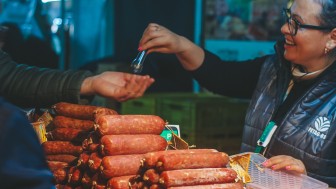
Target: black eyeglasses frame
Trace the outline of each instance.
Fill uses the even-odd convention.
[[[312,25],[302,24],[297,20],[291,16],[291,12],[290,9],[287,8],[283,8],[283,15],[286,16],[286,21],[288,25],[289,29],[290,27],[291,23],[291,20],[295,22],[294,32],[293,34],[291,30],[291,35],[294,36],[296,35],[299,28],[303,28],[317,30],[331,30],[335,28],[336,27],[328,26],[320,26]]]

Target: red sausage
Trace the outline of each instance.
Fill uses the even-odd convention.
[[[165,155],[173,154],[186,153],[202,153],[215,152],[219,152],[215,149],[188,149],[186,150],[172,150],[158,151],[146,153],[144,158],[143,163],[146,168],[153,168],[155,167],[160,156]]]
[[[185,169],[206,168],[217,168],[226,167],[229,161],[229,157],[226,153],[222,152],[213,152],[209,153],[190,153],[176,154],[162,155],[158,160],[157,165],[157,169],[160,171],[174,170],[181,169]]]
[[[102,177],[99,173],[96,173],[92,178],[92,187],[90,188],[95,189],[105,189],[107,184],[107,180]]]
[[[174,187],[168,187],[168,189],[244,189],[244,185],[241,183],[222,183],[224,184],[219,184],[203,185],[186,186]]]
[[[134,175],[125,175],[127,176],[114,177],[108,180],[107,184],[107,188],[112,189],[125,189],[129,188],[130,184],[130,181],[131,179],[137,177]]]
[[[68,183],[69,183],[74,186],[79,185],[81,181],[83,176],[83,172],[77,167],[76,167],[72,166],[74,167],[70,167],[68,175]]]
[[[91,171],[86,171],[86,173],[85,171],[81,180],[82,186],[85,188],[91,188],[92,186],[92,179],[94,175],[94,173],[89,172]]]
[[[164,189],[158,184],[153,184],[148,188],[151,189]]]
[[[83,141],[86,137],[87,139],[88,133],[87,131],[83,131],[79,129],[65,128],[57,128],[53,130],[46,133],[47,139],[50,141],[68,141],[79,142],[83,142]]]
[[[72,155],[68,155],[61,154],[57,155],[46,155],[47,160],[50,161],[58,161],[68,163],[70,164],[76,161],[77,159],[77,157]]]
[[[54,171],[55,170],[64,168],[69,167],[69,164],[65,162],[55,161],[47,161],[48,166],[51,171]]]
[[[149,152],[163,150],[167,147],[167,142],[164,138],[159,135],[155,135],[144,134],[140,135],[106,135],[101,138],[101,144],[100,149],[103,156],[119,155],[134,154],[143,154]]]
[[[93,112],[94,116],[94,120],[97,120],[99,117],[107,115],[118,115],[117,111],[116,111],[112,109],[101,107],[99,108],[98,108]]]
[[[67,180],[68,172],[69,168],[67,167],[63,168],[60,168],[55,170],[51,170],[51,171],[53,174],[55,184],[65,184]]]
[[[107,115],[99,117],[96,121],[95,129],[97,130],[100,135],[105,135],[126,134],[153,134],[160,135],[165,127],[165,121],[161,117],[154,115]]]
[[[211,184],[230,183],[235,182],[236,177],[237,179],[237,174],[233,169],[229,168],[203,168],[201,169],[185,169],[177,170],[165,171],[160,174],[160,178],[159,183],[166,187],[179,186],[201,185],[206,184]]]
[[[82,120],[69,117],[61,116],[55,116],[55,117],[53,120],[53,126],[56,128],[67,128],[78,129],[82,130],[87,131],[93,130],[94,126],[94,122],[91,120]]]
[[[130,155],[125,155],[107,156],[103,157],[101,164],[100,170],[101,170],[103,176],[108,179],[114,177],[130,175],[136,175],[139,171],[139,169],[141,165],[140,161],[143,157],[143,154],[134,154]]]
[[[155,184],[159,182],[159,178],[160,176],[156,169],[151,169],[153,168],[146,170],[143,175],[143,180],[151,184]]]
[[[60,115],[73,118],[87,120],[94,120],[94,111],[98,108],[97,106],[87,105],[74,104],[65,102],[61,102],[52,106],[52,110],[53,108],[57,114],[58,115]]]
[[[96,152],[98,148],[99,144],[98,144],[100,141],[100,137],[97,136],[96,132],[91,132],[88,137],[89,138],[84,139],[82,143],[83,150],[85,150],[91,152]]]
[[[43,143],[42,142],[42,146],[46,155],[49,155],[64,154],[78,156],[82,153],[83,150],[81,146],[74,145],[74,144],[68,141],[47,141]]]
[[[77,162],[77,167],[79,167],[83,169],[87,168],[88,166],[88,162],[90,155],[90,153],[88,152],[84,152],[80,154]]]
[[[89,169],[93,172],[96,172],[99,168],[101,164],[102,158],[96,151],[95,153],[93,153],[91,154],[89,159],[88,162]]]

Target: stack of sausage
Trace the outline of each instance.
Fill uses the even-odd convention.
[[[55,179],[55,184],[59,186],[63,185],[75,179],[70,175],[78,175],[79,170],[76,165],[79,155],[83,152],[82,143],[94,129],[94,121],[96,117],[108,114],[118,114],[114,110],[102,107],[86,105],[81,105],[62,102],[54,105],[52,108],[55,112],[55,116],[52,121],[52,128],[46,133],[48,141],[42,143],[42,146],[46,155],[49,167],[53,174]]]
[[[137,177],[130,180],[130,182],[137,183],[140,188],[149,189],[195,189],[217,189],[221,188],[230,189],[243,189],[243,184],[237,179],[237,173],[232,169],[227,167],[229,160],[229,158],[227,154],[223,152],[219,152],[214,149],[191,149],[187,150],[172,150],[148,153],[145,156],[142,163],[142,169]]]
[[[165,126],[165,121],[158,116],[152,115],[104,115],[95,119],[95,131],[91,133],[89,137],[82,144],[84,151],[79,158],[77,166],[84,170],[81,185],[85,188],[117,188],[122,189],[129,188],[129,182],[125,180],[135,176],[138,173],[141,166],[141,161],[146,153],[165,150],[167,147],[167,142],[164,138],[160,136]],[[119,182],[121,178],[124,182]]]

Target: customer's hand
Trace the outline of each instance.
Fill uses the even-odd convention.
[[[280,155],[272,157],[262,164],[265,167],[270,168],[273,170],[285,170],[288,172],[290,172],[296,174],[307,174],[305,167],[305,166],[301,160],[293,158],[293,157],[285,155]]]
[[[164,53],[175,54],[186,70],[193,70],[197,68],[202,64],[204,57],[204,51],[198,46],[188,39],[175,33],[164,27],[154,23],[150,23],[144,31],[141,39],[139,43],[139,51],[143,50],[147,50],[147,54],[154,52]]]
[[[144,76],[126,73],[120,72],[104,72],[98,75],[86,78],[83,82],[81,88],[81,95],[99,95],[107,98],[111,98],[116,100],[120,102],[136,98],[141,97],[148,88],[154,81],[154,79],[148,76]]]

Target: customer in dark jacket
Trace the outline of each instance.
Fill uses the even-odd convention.
[[[0,158],[0,188],[7,189],[47,189],[56,188],[53,184],[53,176],[47,165],[44,153],[41,147],[38,137],[29,122],[24,113],[19,109],[0,98],[0,149],[1,153]]]
[[[275,54],[244,62],[223,62],[216,56],[200,48],[184,37],[180,36],[157,24],[149,24],[144,33],[139,45],[139,50],[145,50],[149,52],[174,53],[180,61],[183,67],[191,72],[201,85],[212,91],[223,95],[250,98],[250,105],[247,112],[243,134],[243,140],[241,148],[242,152],[251,151],[263,153],[269,160],[262,165],[273,169],[302,174],[306,174],[329,184],[329,186],[336,187],[336,104],[336,0],[295,0],[290,9],[283,9],[287,22],[282,25],[281,31],[285,39],[277,43],[275,47]],[[268,133],[270,139],[269,143],[261,137],[264,131],[275,129],[274,135]]]
[[[66,71],[34,67],[16,63],[4,52],[0,51],[0,79],[1,83],[0,88],[0,95],[16,105],[23,107],[49,107],[53,104],[62,101],[77,103],[83,103],[94,95],[99,95],[108,98],[114,99],[121,102],[130,99],[142,96],[147,88],[155,81],[148,76],[144,76],[120,72],[113,72],[109,71],[98,75],[94,75],[88,71],[76,71],[72,70]]]

